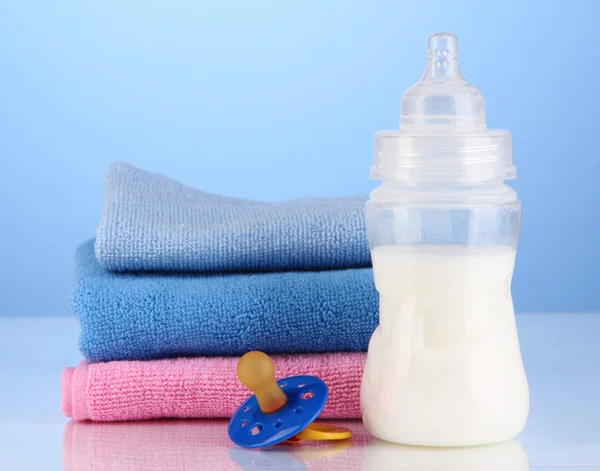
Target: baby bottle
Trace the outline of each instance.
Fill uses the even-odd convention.
[[[376,133],[372,178],[382,182],[371,194],[366,207],[366,220],[375,284],[380,300],[380,322],[370,341],[361,390],[363,421],[370,434],[387,441],[419,446],[466,446],[488,444],[511,439],[525,427],[529,408],[529,390],[522,362],[511,293],[511,285],[519,232],[521,207],[515,191],[504,183],[516,176],[511,153],[511,134],[505,130],[487,130],[484,97],[464,79],[459,71],[457,37],[442,32],[429,37],[428,66],[421,80],[402,96],[400,131]]]

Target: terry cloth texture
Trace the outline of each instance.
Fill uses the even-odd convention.
[[[241,355],[253,349],[269,353],[309,353],[366,351],[370,338],[378,323],[378,298],[370,268],[341,270],[232,274],[136,274],[108,272],[99,265],[94,256],[94,243],[92,239],[78,248],[76,259],[76,285],[72,301],[73,312],[79,317],[81,328],[80,347],[86,359],[94,362],[120,360],[144,360],[190,356]]]
[[[111,421],[123,421],[168,418],[230,418],[238,408],[252,393],[239,382],[236,371],[238,357],[201,357],[166,360],[93,363],[82,362],[77,368],[66,368],[62,376],[63,414],[76,420]],[[360,418],[360,386],[366,354],[362,353],[335,353],[331,354],[278,355],[272,356],[278,379],[305,374],[319,377],[329,386],[329,398],[320,418],[351,419]]]
[[[371,262],[364,221],[365,196],[338,198],[303,198],[277,203],[260,202],[215,195],[196,190],[163,176],[145,171],[124,163],[118,162],[111,165],[106,175],[102,215],[97,231],[95,252],[99,263],[106,269],[112,271],[175,271],[222,272],[333,269],[368,267]]]

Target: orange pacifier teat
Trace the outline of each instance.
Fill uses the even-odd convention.
[[[239,381],[254,393],[261,411],[266,414],[270,414],[279,411],[287,402],[287,397],[279,385],[275,380],[275,370],[274,365],[270,358],[262,352],[255,351],[245,354],[239,361],[237,367],[237,373]]]
[[[295,376],[275,381],[275,368],[272,361],[265,353],[255,351],[245,354],[238,363],[237,372],[239,381],[255,393],[241,405],[231,419],[229,425],[229,436],[234,443],[244,448],[261,448],[277,444],[289,440],[339,440],[349,438],[352,432],[348,429],[313,423],[325,406],[328,396],[328,388],[322,380],[313,376]]]

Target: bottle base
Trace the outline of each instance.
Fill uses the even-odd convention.
[[[398,439],[394,437],[390,437],[383,435],[379,435],[368,432],[374,437],[385,442],[395,444],[416,447],[439,448],[458,448],[475,447],[493,445],[511,441],[519,434],[512,435],[507,437],[490,440],[474,441],[418,441]]]

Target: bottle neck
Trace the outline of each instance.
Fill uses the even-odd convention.
[[[505,184],[503,180],[497,180],[475,183],[471,182],[465,183],[456,182],[448,183],[409,183],[384,180],[381,185],[370,194],[370,201],[375,203],[390,204],[449,207],[466,206],[498,205],[517,202],[517,194],[515,190]]]

